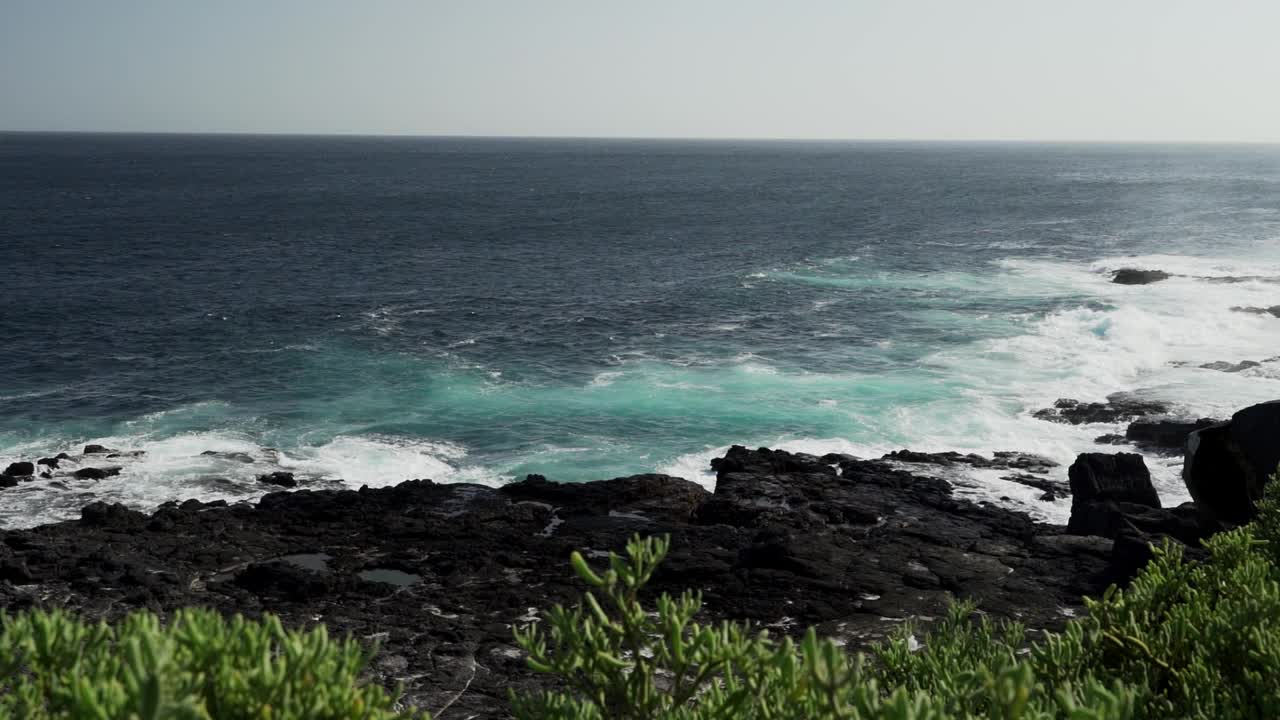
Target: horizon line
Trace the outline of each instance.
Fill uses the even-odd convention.
[[[1189,139],[1095,139],[1023,138],[852,137],[734,136],[678,136],[534,134],[526,135],[448,133],[271,131],[215,130],[133,130],[0,128],[0,134],[61,135],[187,136],[309,138],[482,140],[607,141],[638,142],[748,142],[771,143],[894,143],[1055,144],[1146,145],[1278,145],[1280,139],[1263,140]]]

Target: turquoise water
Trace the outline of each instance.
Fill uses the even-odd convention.
[[[1269,359],[1280,341],[1280,320],[1230,311],[1229,307],[1280,305],[1280,149],[1263,147],[644,143],[0,135],[0,260],[19,271],[0,312],[0,332],[10,343],[0,363],[0,462],[72,450],[88,442],[147,452],[108,481],[32,483],[0,495],[0,520],[13,526],[73,515],[91,498],[149,507],[173,498],[255,498],[257,474],[286,468],[313,487],[384,485],[415,477],[499,484],[532,472],[569,482],[660,470],[710,484],[708,461],[732,443],[875,455],[895,449],[1041,452],[1066,463],[1111,427],[1061,427],[1029,417],[1061,396],[1095,401],[1114,391],[1133,391],[1173,402],[1187,414],[1216,415],[1278,395],[1280,364],[1230,374],[1198,369],[1201,362]],[[1066,511],[994,476],[960,478],[961,490],[1057,519]],[[1126,266],[1164,268],[1176,277],[1143,288],[1113,285],[1109,271]],[[1180,499],[1175,461],[1150,458],[1166,501]]]

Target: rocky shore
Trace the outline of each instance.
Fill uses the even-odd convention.
[[[579,484],[557,484],[535,475],[501,488],[416,480],[381,489],[277,491],[251,503],[168,503],[150,515],[102,502],[86,506],[78,520],[0,534],[0,601],[10,612],[35,605],[67,607],[90,617],[112,618],[138,607],[163,612],[192,604],[254,615],[272,611],[294,625],[326,624],[331,631],[381,645],[372,667],[378,681],[404,684],[408,702],[447,718],[502,716],[508,688],[530,688],[546,680],[527,671],[510,631],[553,603],[574,601],[582,590],[565,561],[573,548],[597,557],[619,549],[632,534],[671,534],[673,550],[652,585],[655,592],[693,588],[704,592],[706,617],[748,620],[778,632],[795,632],[811,625],[855,648],[874,641],[908,619],[928,624],[956,597],[976,597],[983,612],[1051,630],[1082,611],[1081,597],[1127,581],[1149,557],[1149,544],[1168,538],[1192,548],[1220,527],[1246,520],[1269,468],[1280,460],[1280,403],[1247,408],[1227,422],[1169,429],[1164,442],[1182,441],[1187,453],[1187,483],[1198,503],[1163,509],[1140,455],[1085,453],[1067,470],[1037,456],[1005,451],[991,456],[901,451],[875,460],[735,448],[712,463],[718,478],[714,493],[680,478],[652,474]],[[1000,470],[1051,495],[1072,497],[1071,521],[1066,527],[1037,523],[1023,513],[962,499],[932,470],[956,464]],[[50,465],[15,462],[3,474],[18,483]],[[1055,410],[1061,417],[1107,411],[1063,401]],[[287,486],[292,477],[263,480]]]

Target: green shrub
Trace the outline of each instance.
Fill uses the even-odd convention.
[[[1120,719],[1135,717],[1135,692],[1090,680],[1049,690],[1037,681],[1031,663],[1016,656],[1019,628],[968,623],[971,606],[958,605],[936,634],[929,636],[930,652],[913,653],[905,633],[878,651],[878,662],[850,656],[829,639],[819,639],[811,629],[798,646],[789,639],[774,640],[734,622],[707,626],[692,621],[701,605],[697,594],[659,598],[652,614],[639,603],[637,595],[667,551],[667,539],[635,539],[627,546],[627,558],[611,555],[608,569],[598,574],[576,552],[571,559],[576,572],[592,587],[577,608],[555,607],[546,614],[547,629],[523,629],[516,634],[534,669],[558,675],[570,688],[569,692],[545,692],[513,697],[514,714],[523,720],[760,718],[777,719],[828,718],[922,720],[958,717]]]
[[[26,718],[231,720],[248,719],[288,719],[377,720],[399,716],[393,710],[395,698],[378,686],[358,681],[369,658],[354,641],[333,642],[323,627],[307,632],[285,631],[274,616],[259,622],[238,617],[228,620],[210,611],[182,610],[164,627],[152,613],[133,613],[115,625],[87,624],[57,610],[28,612],[4,619],[0,635],[0,717]]]

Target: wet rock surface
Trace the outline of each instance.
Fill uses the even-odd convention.
[[[1258,307],[1250,306],[1244,307],[1240,306],[1232,307],[1232,311],[1261,315],[1270,315],[1276,317],[1280,317],[1280,305],[1266,307]]]
[[[1106,402],[1083,402],[1073,399],[1060,399],[1055,402],[1053,407],[1035,411],[1032,416],[1047,421],[1074,424],[1112,424],[1154,415],[1169,415],[1171,408],[1167,403],[1146,399],[1125,393],[1115,393],[1108,396]]]
[[[1141,447],[1180,453],[1184,451],[1189,437],[1191,433],[1217,424],[1222,421],[1214,419],[1203,418],[1195,420],[1158,419],[1143,419],[1131,423],[1126,430],[1125,439]]]
[[[1115,272],[1112,279],[1113,283],[1125,285],[1144,285],[1165,280],[1172,276],[1168,273],[1160,270],[1152,270],[1129,268],[1124,268]]]
[[[527,672],[510,630],[555,602],[574,602],[583,590],[566,562],[570,550],[581,549],[590,557],[621,548],[632,534],[671,534],[673,550],[653,582],[653,591],[702,590],[706,619],[733,618],[798,632],[810,624],[857,647],[884,636],[905,618],[935,619],[954,596],[973,597],[992,615],[1018,618],[1035,628],[1057,628],[1085,594],[1096,594],[1124,572],[1110,539],[1073,535],[1020,513],[954,497],[947,481],[904,470],[905,459],[863,460],[849,456],[822,457],[736,447],[715,463],[719,482],[714,493],[679,478],[651,474],[569,486],[534,477],[502,488],[414,481],[379,489],[276,492],[256,503],[168,503],[150,515],[103,502],[84,507],[81,520],[0,534],[0,599],[10,611],[35,605],[63,605],[88,616],[112,618],[137,607],[164,612],[192,604],[251,615],[272,611],[295,627],[324,622],[332,632],[382,644],[372,674],[385,683],[404,682],[409,702],[451,718],[503,716],[508,688],[534,688],[547,679]],[[1033,457],[1011,453],[994,457],[915,454],[913,462],[979,464],[1037,478],[1047,466]]]

